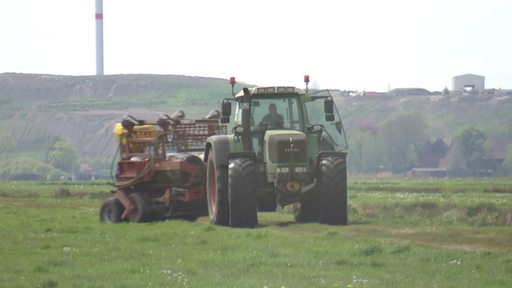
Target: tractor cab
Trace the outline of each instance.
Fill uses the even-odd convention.
[[[344,151],[348,149],[346,137],[339,114],[333,102],[332,96],[329,90],[320,90],[308,95],[300,88],[285,86],[258,87],[242,90],[232,98],[224,100],[221,107],[222,123],[232,123],[232,132],[241,137],[251,137],[250,145],[245,149],[253,151],[259,156],[262,152],[262,140],[267,132],[274,130],[287,130],[298,131],[308,134],[319,136],[322,151]],[[231,113],[231,101],[237,102],[233,113]]]

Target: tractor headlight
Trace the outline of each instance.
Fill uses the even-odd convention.
[[[238,125],[238,126],[233,127],[233,133],[238,134],[242,134],[244,130],[244,129],[242,125]]]
[[[288,173],[290,172],[290,168],[288,167],[278,167],[276,170],[277,173]]]
[[[313,133],[314,132],[321,132],[323,128],[322,125],[313,125],[311,129]]]
[[[293,173],[305,173],[307,172],[307,168],[304,166],[299,166],[297,167],[293,167],[293,171],[290,167],[280,167],[276,168],[276,172],[279,173],[285,174],[290,172],[291,171],[295,172]]]
[[[305,173],[307,172],[307,168],[305,167],[295,167],[294,170],[295,173]]]

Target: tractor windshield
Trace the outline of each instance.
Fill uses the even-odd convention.
[[[269,129],[281,129],[302,130],[302,123],[299,112],[298,99],[294,97],[278,98],[274,97],[258,98],[253,98],[251,105],[251,129],[254,131],[259,131]]]
[[[324,128],[321,136],[322,140],[323,147],[329,150],[336,151],[344,151],[348,149],[346,138],[341,119],[335,106],[334,107],[334,121],[325,121],[324,104],[324,100],[328,97],[312,97],[310,101],[305,103],[307,112],[308,121],[309,125],[323,125]]]

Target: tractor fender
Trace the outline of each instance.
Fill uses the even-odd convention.
[[[316,163],[312,163],[314,166],[314,172],[315,178],[318,172],[320,162],[322,158],[329,157],[340,157],[346,160],[347,154],[346,152],[328,151],[321,151],[323,152],[319,152],[316,156]]]
[[[209,153],[215,153],[215,159],[216,161],[215,166],[224,165],[228,165],[229,142],[229,135],[216,135],[214,136],[208,137],[206,144],[204,158],[204,162],[208,162]]]
[[[252,151],[231,151],[230,146],[230,136],[226,135],[216,135],[208,138],[207,141],[204,154],[204,162],[208,162],[209,153],[215,153],[216,166],[220,166],[223,165],[227,166],[230,159],[238,157],[255,158],[255,153]]]
[[[347,155],[347,153],[345,152],[325,151],[318,153],[317,158],[317,167],[320,162],[320,160],[324,157],[340,157],[344,159],[346,159]]]

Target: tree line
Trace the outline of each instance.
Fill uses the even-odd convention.
[[[76,175],[79,171],[78,167],[80,161],[77,150],[70,142],[62,139],[53,139],[53,143],[49,145],[43,160],[38,160],[37,157],[30,157],[30,154],[22,153],[18,156],[11,156],[18,154],[17,148],[18,144],[13,136],[7,132],[0,132],[0,153],[3,164],[0,168],[0,180],[53,180],[66,179]]]
[[[435,168],[442,166],[453,172],[452,176],[512,176],[512,146],[508,147],[506,159],[494,159],[492,139],[488,137],[484,129],[471,126],[462,127],[454,133],[449,144],[445,139],[430,139],[428,134],[429,126],[423,115],[419,112],[411,112],[394,117],[386,121],[379,127],[359,127],[350,132],[349,142],[348,171],[354,175],[372,175],[384,172],[400,175],[407,175],[414,167]],[[31,157],[26,153],[18,153],[16,139],[7,132],[0,132],[0,158],[3,164],[0,168],[0,180],[55,180],[73,178],[87,180],[94,178],[111,179],[112,159],[81,159],[78,155],[77,149],[69,142],[63,139],[54,138],[50,139],[50,143],[44,143],[47,148],[42,159]],[[500,132],[502,136],[512,138],[512,129]],[[86,169],[80,169],[80,164],[85,165]]]
[[[349,145],[348,168],[350,173],[370,175],[385,172],[396,174],[406,174],[416,167],[433,168],[445,167],[454,176],[505,176],[512,175],[512,146],[508,147],[506,159],[495,159],[494,152],[493,139],[487,136],[484,129],[471,126],[465,126],[454,132],[449,143],[443,139],[430,139],[428,134],[429,126],[423,115],[417,111],[397,116],[387,121],[381,127],[360,127],[350,132]],[[500,136],[512,138],[511,129],[501,132]],[[495,134],[495,129],[488,129]]]

